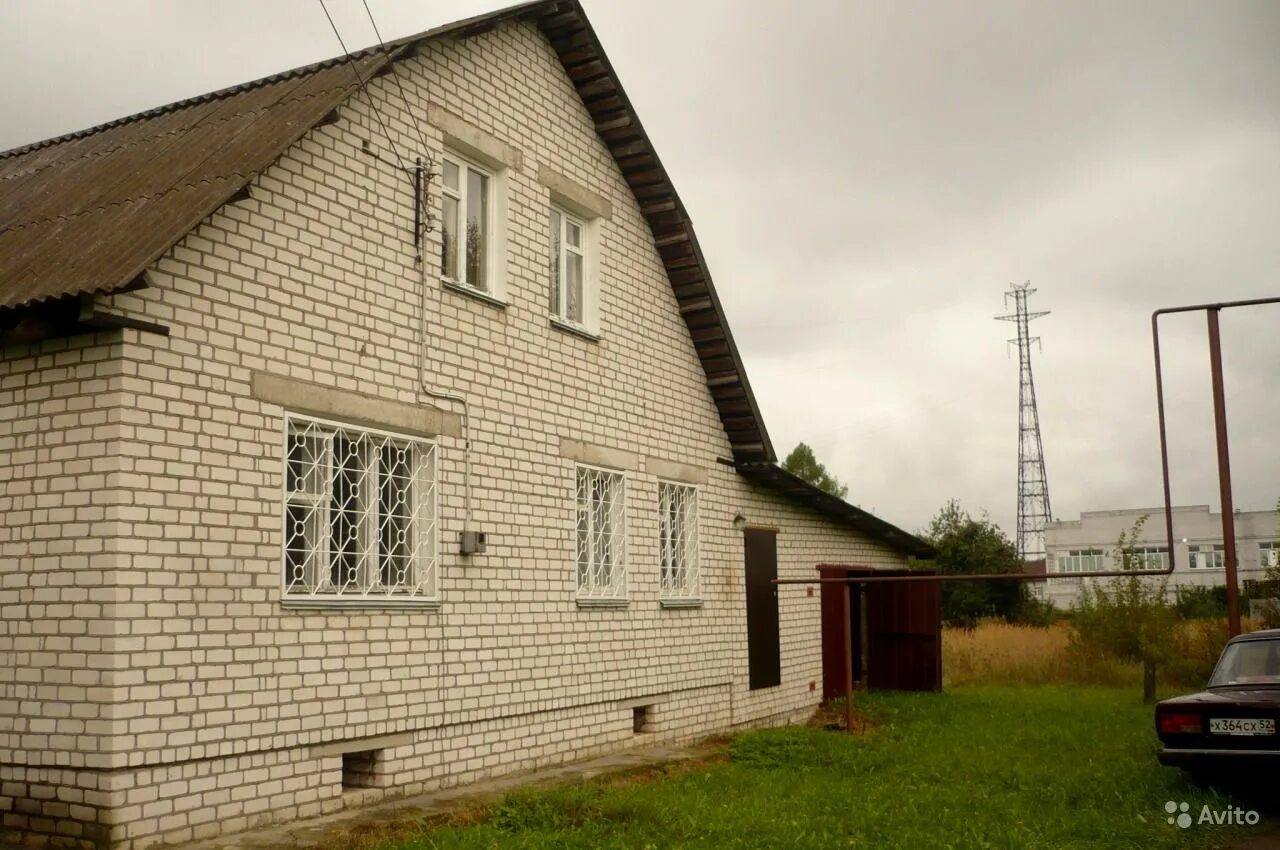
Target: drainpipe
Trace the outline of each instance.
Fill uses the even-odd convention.
[[[428,380],[428,331],[427,322],[428,296],[430,283],[424,254],[421,250],[421,243],[425,236],[420,229],[417,235],[420,249],[416,257],[420,275],[419,336],[419,387],[422,393],[434,399],[452,402],[460,406],[463,423],[464,481],[464,518],[463,531],[470,530],[472,526],[471,421],[468,402],[466,396],[458,392],[433,386]],[[424,182],[422,176],[423,164],[420,159],[416,165],[418,186],[422,186]],[[419,206],[423,201],[423,191],[418,200]]]

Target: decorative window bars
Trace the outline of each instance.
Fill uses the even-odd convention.
[[[660,597],[667,600],[692,600],[699,598],[699,548],[697,494],[696,487],[659,481],[658,492],[660,575]]]
[[[578,599],[589,601],[623,601],[626,597],[625,557],[625,479],[621,473],[583,466],[578,466],[576,477]]]
[[[283,594],[286,602],[325,605],[420,603],[437,599],[435,445],[429,441],[290,414],[286,415]]]

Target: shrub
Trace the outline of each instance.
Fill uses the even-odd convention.
[[[1227,595],[1225,585],[1209,587],[1177,587],[1176,592],[1175,611],[1180,618],[1187,620],[1225,617],[1227,613]]]
[[[1052,602],[1027,595],[1015,609],[1010,619],[1012,623],[1040,628],[1047,628],[1053,625],[1060,617],[1061,612],[1054,606]]]

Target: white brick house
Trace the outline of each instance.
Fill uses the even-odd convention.
[[[577,2],[547,0],[442,28],[376,51],[279,75],[0,155],[0,801],[7,840],[135,847],[190,840],[618,748],[791,719],[813,708],[820,693],[819,595],[799,586],[770,587],[768,576],[812,577],[819,561],[895,567],[930,550],[910,535],[781,474],[687,216]]]

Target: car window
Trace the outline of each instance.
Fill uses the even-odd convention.
[[[1280,684],[1280,640],[1256,640],[1230,644],[1224,651],[1209,681],[1209,687],[1218,687],[1248,684]]]

